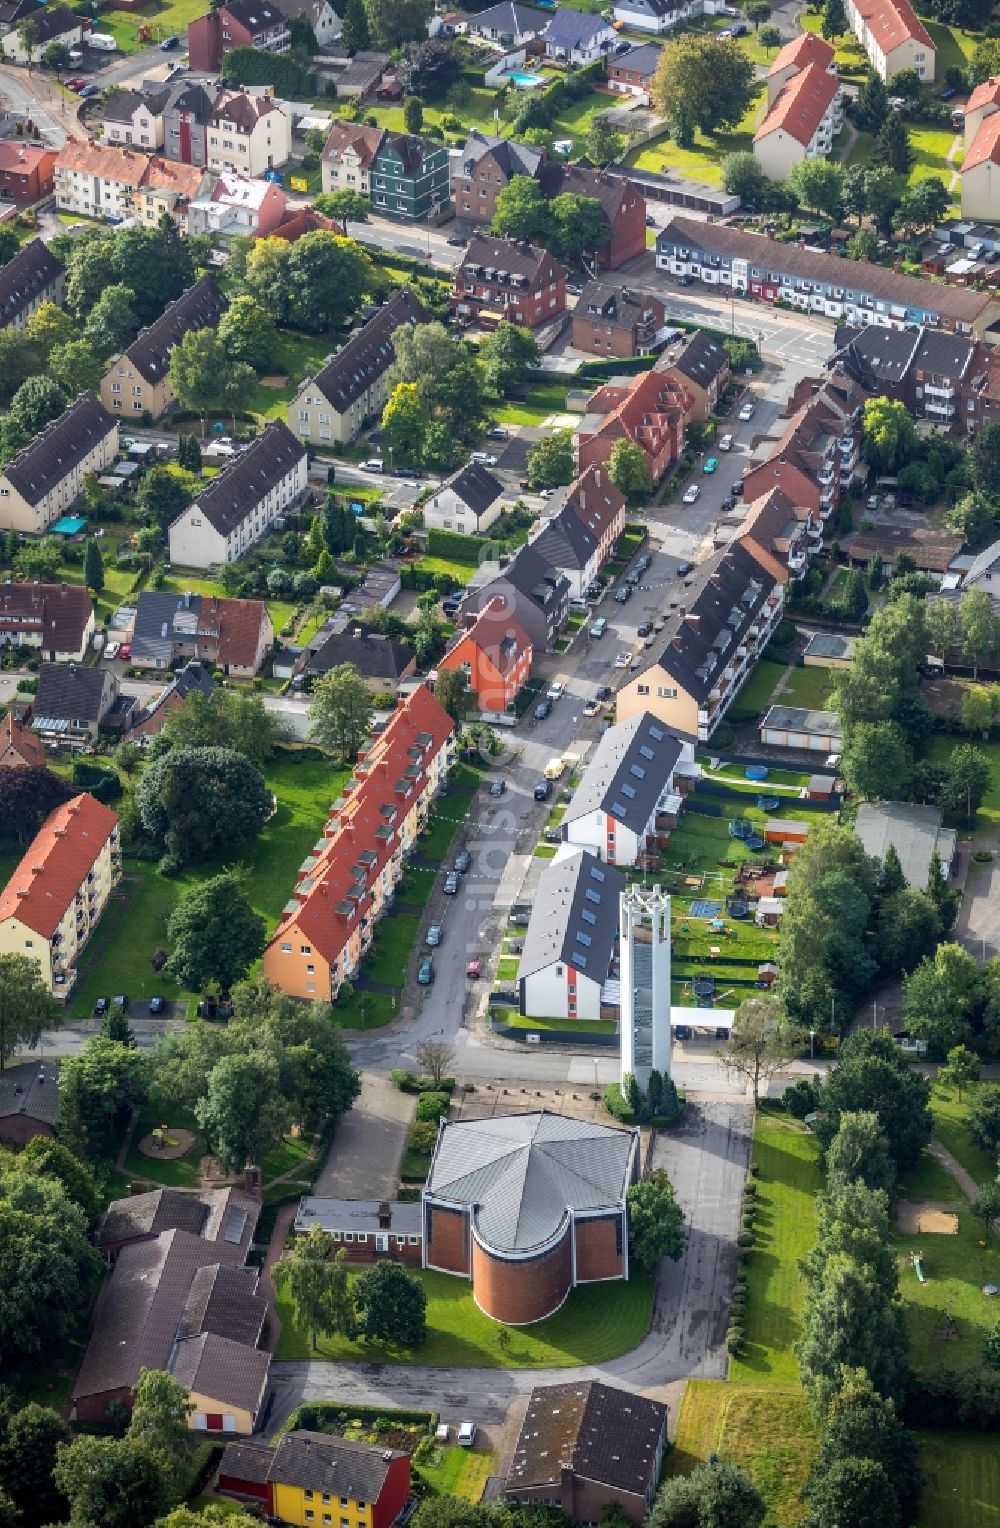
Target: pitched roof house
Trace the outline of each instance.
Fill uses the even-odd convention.
[[[0,470],[0,527],[38,534],[46,530],[78,500],[87,473],[103,473],[117,456],[118,425],[90,392],[82,394]]]
[[[828,71],[835,71],[835,48],[816,33],[802,31],[780,48],[766,75],[768,110],[772,107],[783,88],[793,77],[812,65]]]
[[[240,1498],[260,1501],[266,1513],[286,1523],[313,1521],[310,1502],[339,1503],[341,1514],[348,1514],[350,1521],[362,1520],[373,1528],[390,1528],[399,1518],[410,1496],[410,1467],[407,1453],[317,1432],[295,1428],[270,1447],[259,1444],[227,1444],[219,1469],[219,1491]]]
[[[641,712],[611,727],[601,736],[563,817],[562,840],[574,849],[586,850],[610,864],[633,866],[647,850],[647,838],[658,832],[658,818],[669,817],[674,824],[680,810],[680,798],[674,799],[674,769],[682,762],[690,770],[695,763],[692,743],[674,736],[649,712]]]
[[[323,626],[310,641],[295,664],[295,672],[319,677],[342,663],[351,663],[375,694],[395,691],[399,683],[415,674],[416,655],[409,643],[391,637],[357,621],[344,625],[341,619]]]
[[[458,317],[494,325],[505,319],[532,329],[558,316],[565,308],[565,270],[548,251],[525,242],[515,242],[477,234],[472,238],[455,273],[450,305]]]
[[[111,670],[101,667],[83,667],[72,661],[68,663],[43,662],[40,668],[34,706],[33,728],[42,733],[57,734],[67,740],[94,739],[119,695],[119,680]]]
[[[11,710],[0,722],[0,768],[45,768],[46,763],[44,747],[37,737],[17,719]]]
[[[565,491],[565,497],[562,508],[578,518],[598,544],[597,567],[602,567],[624,531],[625,511],[625,497],[610,481],[602,467],[594,466],[585,469]]]
[[[602,995],[616,951],[619,928],[619,898],[627,883],[623,871],[601,861],[589,851],[571,848],[568,853],[559,854],[544,868],[535,896],[518,969],[519,1004],[522,1015],[587,1020],[602,1018]]]
[[[84,586],[39,582],[13,582],[9,578],[0,585],[0,645],[25,646],[38,650],[41,656],[52,662],[71,660],[82,663],[95,629],[93,602]]]
[[[211,184],[211,177],[200,165],[177,162],[161,155],[151,155],[148,160],[140,181],[132,195],[132,207],[138,219],[147,225],[155,225],[164,213],[171,217],[183,233],[189,232],[188,213],[191,203],[204,195]]]
[[[61,304],[64,281],[64,267],[39,237],[27,242],[0,270],[0,327],[24,327],[29,317],[45,302]]]
[[[55,151],[45,145],[5,140],[0,142],[0,193],[4,200],[23,205],[34,203],[52,194],[54,182]]]
[[[336,119],[332,124],[321,158],[322,186],[323,192],[329,194],[341,189],[351,189],[366,197],[370,190],[370,173],[377,152],[385,135],[385,129]]]
[[[541,35],[546,57],[565,61],[580,67],[586,66],[609,54],[616,43],[616,32],[609,22],[599,16],[574,11],[566,7],[560,7]]]
[[[227,0],[222,4],[189,23],[187,33],[188,50],[191,69],[214,75],[218,72],[225,54],[234,48],[248,48],[277,53],[287,53],[291,45],[290,33],[285,15],[267,0]]]
[[[606,464],[616,441],[624,439],[638,445],[646,458],[653,484],[658,483],[683,451],[687,424],[692,414],[692,396],[669,375],[653,370],[619,383],[611,383],[599,388],[588,400],[586,412],[580,421],[577,440],[579,469]]]
[[[270,94],[237,89],[221,91],[215,101],[206,132],[207,167],[214,172],[235,172],[252,177],[264,176],[268,170],[285,165],[291,153],[291,117]]]
[[[421,221],[437,213],[447,203],[449,194],[449,155],[445,144],[412,134],[386,131],[375,151],[369,177],[369,195],[375,209],[388,217],[410,221]]]
[[[115,89],[103,104],[103,142],[122,147],[137,146],[143,149],[161,150],[164,142],[164,110],[170,97],[170,85],[162,84],[140,90],[125,87]]]
[[[253,546],[282,514],[293,508],[307,491],[308,461],[306,449],[282,421],[274,420],[200,490],[197,499],[171,523],[168,533],[171,562],[183,567],[204,568],[237,560]]]
[[[965,154],[961,167],[961,216],[977,221],[994,215],[1000,190],[1000,112],[994,111],[984,116]]]
[[[783,579],[804,577],[821,532],[822,523],[818,513],[798,505],[779,488],[775,487],[759,497],[749,501],[744,497],[730,515],[721,517],[716,530],[716,546],[740,542],[769,575]]]
[[[201,1190],[197,1194],[164,1187],[111,1201],[96,1224],[96,1244],[109,1261],[125,1246],[154,1238],[166,1231],[180,1230],[209,1242],[224,1244],[229,1255],[230,1250],[248,1253],[261,1209],[261,1201],[253,1195],[234,1187]]]
[[[935,77],[936,47],[929,33],[907,0],[847,0],[846,8],[848,21],[876,73],[888,85],[899,72],[912,69],[924,83],[932,83]]]
[[[503,600],[505,612],[514,618],[525,631],[536,653],[547,651],[564,626],[569,614],[570,583],[567,578],[544,553],[529,542],[521,547],[509,563],[494,576],[486,575],[480,583],[474,581],[468,588],[461,607],[462,618],[478,612],[498,597]]]
[[[0,1074],[0,1142],[21,1148],[36,1136],[53,1137],[58,1116],[59,1096],[58,1082],[59,1062],[35,1060],[24,1064],[6,1067]]]
[[[0,49],[5,57],[16,63],[40,63],[46,48],[55,42],[63,44],[69,49],[81,43],[83,32],[82,18],[62,4],[49,4],[31,14],[32,29],[30,45],[26,46],[25,39],[19,28],[15,27],[0,38]]]
[[[781,88],[755,132],[753,142],[754,156],[766,176],[776,181],[785,179],[795,165],[806,159],[827,156],[832,149],[833,141],[843,122],[842,95],[838,77],[819,63],[810,63],[789,78]]]
[[[468,462],[442,484],[421,507],[425,527],[454,530],[468,534],[483,534],[499,517],[502,510],[503,484],[488,468],[479,463]]]
[[[159,318],[142,330],[130,346],[110,363],[101,385],[101,401],[109,412],[147,413],[155,419],[165,413],[177,400],[167,371],[171,351],[189,331],[216,328],[228,305],[213,276],[205,275],[168,306]]]
[[[615,20],[631,30],[650,32],[659,35],[690,16],[690,9],[684,0],[617,0],[614,9]]]
[[[187,213],[188,233],[201,233],[221,236],[266,237],[280,224],[286,209],[286,196],[282,187],[272,180],[248,176],[235,171],[226,171],[209,180],[210,189],[202,193],[189,204]]]
[[[649,353],[659,341],[665,324],[665,306],[663,300],[646,290],[604,279],[587,281],[577,301],[572,320],[572,343],[574,348],[603,357],[627,358]]]
[[[196,691],[208,698],[215,690],[215,681],[210,666],[198,660],[190,660],[169,682],[152,703],[142,709],[132,728],[132,734],[154,736],[159,733],[173,711],[179,708],[190,694]]]
[[[517,45],[530,41],[544,31],[542,17],[536,9],[519,4],[514,0],[500,0],[500,3],[468,17],[468,32],[470,36],[477,36],[504,46]]]
[[[517,695],[529,676],[533,654],[532,643],[526,631],[508,610],[503,598],[494,598],[476,614],[466,616],[466,624],[456,631],[438,665],[439,669],[465,671],[469,686],[482,712],[505,714],[511,710]]]
[[[636,97],[642,105],[650,102],[650,87],[659,64],[662,51],[661,45],[654,43],[642,43],[632,46],[626,53],[617,53],[609,57],[606,68],[609,89],[623,95]]]
[[[452,170],[452,198],[458,217],[464,221],[491,223],[496,211],[496,198],[514,176],[536,177],[544,156],[542,150],[510,138],[500,138],[472,129]]]
[[[195,658],[234,677],[253,678],[275,643],[273,628],[265,602],[254,599],[234,599],[190,593],[175,594],[158,591],[144,591],[138,596],[132,641],[132,661],[136,666],[163,670],[172,666],[177,660]]]
[[[537,177],[546,201],[564,193],[595,199],[601,203],[610,231],[607,241],[587,252],[597,268],[613,270],[646,252],[646,200],[641,190],[622,170],[602,171],[580,164],[572,165],[546,161],[540,166]],[[559,11],[557,17],[566,13]]]
[[[655,369],[673,378],[692,399],[691,418],[705,423],[712,415],[730,382],[731,362],[729,353],[725,346],[702,330],[695,330],[668,344],[657,360]]]

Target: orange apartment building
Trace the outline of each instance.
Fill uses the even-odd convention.
[[[434,798],[442,790],[454,757],[454,724],[424,684],[399,704],[390,719],[359,754],[354,774],[332,807],[322,837],[298,870],[298,879],[278,927],[264,952],[263,975],[286,994],[307,1000],[335,1000],[343,981],[353,978],[372,940],[376,923],[390,903]]]
[[[506,608],[506,602],[498,597],[469,619],[468,627],[455,633],[451,645],[439,665],[440,669],[464,670],[481,711],[503,713],[513,706],[514,699],[530,674],[533,650],[529,636]]]

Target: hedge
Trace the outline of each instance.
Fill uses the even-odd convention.
[[[427,534],[427,555],[448,561],[452,561],[470,565],[478,565],[483,549],[488,543],[482,538],[438,528],[431,528]]]
[[[443,1077],[438,1083],[427,1077],[421,1077],[408,1070],[399,1068],[391,1070],[390,1079],[396,1088],[403,1092],[420,1094],[436,1092],[450,1095],[454,1090],[456,1083],[455,1077]]]
[[[390,1425],[407,1423],[423,1427],[431,1434],[439,1422],[439,1412],[386,1406],[347,1405],[339,1401],[321,1401],[301,1404],[289,1417],[280,1430],[280,1435],[301,1429],[306,1430],[325,1431],[324,1422],[334,1422],[345,1427],[354,1421],[373,1424],[383,1420]]]
[[[612,1117],[623,1124],[634,1124],[636,1118],[635,1113],[626,1101],[618,1083],[611,1083],[606,1086],[604,1094],[604,1106]]]
[[[248,85],[272,85],[283,98],[290,99],[312,98],[315,93],[315,76],[288,54],[276,54],[253,48],[236,48],[227,53],[222,62],[221,72],[224,83],[231,86]]]

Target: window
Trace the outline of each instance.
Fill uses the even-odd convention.
[[[300,946],[300,954],[307,955],[311,954],[311,946],[305,944]]]

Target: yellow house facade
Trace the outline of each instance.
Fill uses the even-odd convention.
[[[71,508],[82,492],[84,479],[90,473],[102,474],[118,457],[118,427],[91,393],[84,393],[0,471],[0,528],[38,534],[50,526]]]

